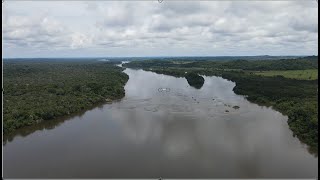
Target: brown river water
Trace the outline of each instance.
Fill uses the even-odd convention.
[[[19,130],[13,135],[4,138],[3,161],[4,178],[160,178],[307,178],[316,178],[318,173],[318,156],[308,152],[307,147],[294,137],[287,124],[287,117],[271,108],[260,106],[249,102],[242,96],[236,95],[232,90],[236,83],[217,77],[206,77],[202,89],[196,89],[189,86],[186,79],[152,73],[141,70],[126,69],[124,72],[128,74],[130,78],[125,87],[126,94],[124,98],[111,104],[104,104],[75,116],[42,123],[38,125]],[[168,88],[164,92],[160,88]],[[239,105],[239,109],[232,108]]]

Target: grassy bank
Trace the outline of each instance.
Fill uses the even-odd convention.
[[[282,76],[286,78],[294,79],[305,80],[314,80],[318,79],[318,70],[316,69],[311,69],[307,70],[296,70],[278,71],[271,71],[253,72],[258,75],[274,77],[275,76]]]
[[[102,102],[121,98],[125,95],[124,86],[128,79],[128,76],[122,72],[122,68],[114,66],[114,63],[85,61],[79,62],[76,61],[72,62],[54,61],[50,62],[36,61],[11,61],[9,60],[4,62],[3,71],[4,100],[3,115],[3,129],[4,135],[21,127],[33,125],[45,120],[50,120],[72,114],[91,107]]]

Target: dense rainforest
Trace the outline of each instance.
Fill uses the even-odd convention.
[[[124,86],[128,79],[128,75],[122,72],[122,67],[116,67],[114,63],[110,62],[84,61],[51,61],[41,60],[18,61],[6,60],[3,64],[3,107],[3,130],[4,134],[8,134],[16,129],[38,123],[44,120],[50,120],[59,117],[75,113],[92,107],[102,102],[115,100],[124,97]]]
[[[213,61],[209,59],[205,60],[192,61],[188,60],[184,61],[183,60],[179,61],[174,59],[170,61],[153,60],[135,61],[130,62],[132,63],[125,64],[126,67],[137,68],[157,68],[155,67],[162,68],[196,68],[222,70],[251,70],[256,71],[279,70],[297,70],[314,69],[318,69],[318,56],[310,56],[308,57],[303,57],[295,59],[266,60],[249,60],[243,59],[245,60],[221,61]]]
[[[303,80],[286,78],[279,75],[271,77],[258,75],[254,72],[265,71],[280,70],[284,71],[293,70],[318,70],[318,56],[312,56],[294,59],[270,60],[250,61],[246,60],[224,61],[156,61],[152,60],[146,61],[136,61],[126,64],[125,67],[138,68],[142,68],[145,70],[178,77],[185,77],[187,72],[188,74],[193,73],[210,76],[219,76],[237,83],[233,90],[237,94],[246,95],[248,100],[266,106],[270,106],[288,116],[288,124],[294,135],[298,137],[303,142],[309,145],[311,151],[318,152],[318,81],[310,79]]]

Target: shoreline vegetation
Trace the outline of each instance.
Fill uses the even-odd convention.
[[[149,60],[143,61],[134,61],[124,65],[124,67],[142,69],[160,74],[170,75],[177,77],[185,77],[186,73],[192,73],[209,76],[218,76],[233,81],[236,85],[233,90],[236,94],[245,95],[249,101],[262,105],[270,107],[280,112],[288,117],[288,123],[289,127],[292,131],[294,136],[298,137],[300,141],[308,145],[310,152],[317,154],[318,150],[318,81],[306,76],[306,79],[292,78],[297,76],[286,77],[281,75],[270,76],[260,75],[254,72],[282,71],[309,70],[313,72],[318,70],[318,57],[315,56],[301,58],[277,60],[255,60],[249,61],[245,60],[223,61],[184,61],[186,62],[164,61]]]
[[[39,124],[44,121],[66,117],[90,108],[102,103],[108,103],[123,98],[125,94],[124,86],[129,79],[128,75],[122,72],[124,68],[115,66],[118,62],[73,61],[66,62],[62,61],[50,61],[46,62],[34,60],[27,61],[4,61],[3,72],[3,84],[4,88],[3,95],[3,132],[5,136],[23,127]]]
[[[77,117],[81,117],[88,111],[92,110],[96,108],[101,108],[107,103],[103,102],[101,102],[92,106],[74,113],[55,118],[55,119],[43,121],[40,122],[29,126],[25,126],[15,130],[8,133],[3,136],[3,145],[7,145],[5,144],[12,141],[18,136],[25,137],[37,131],[41,131],[45,129],[47,130],[56,128],[63,124],[65,122]]]

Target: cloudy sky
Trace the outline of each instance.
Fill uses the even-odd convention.
[[[74,1],[64,2],[60,1],[50,2],[25,1],[21,2],[15,1],[5,1],[3,5],[2,18],[3,47],[4,57],[85,57],[118,56],[206,56],[239,55],[318,55],[318,5],[316,1],[231,1],[169,1],[164,0],[161,4],[156,1],[96,1],[92,2],[80,1]]]

